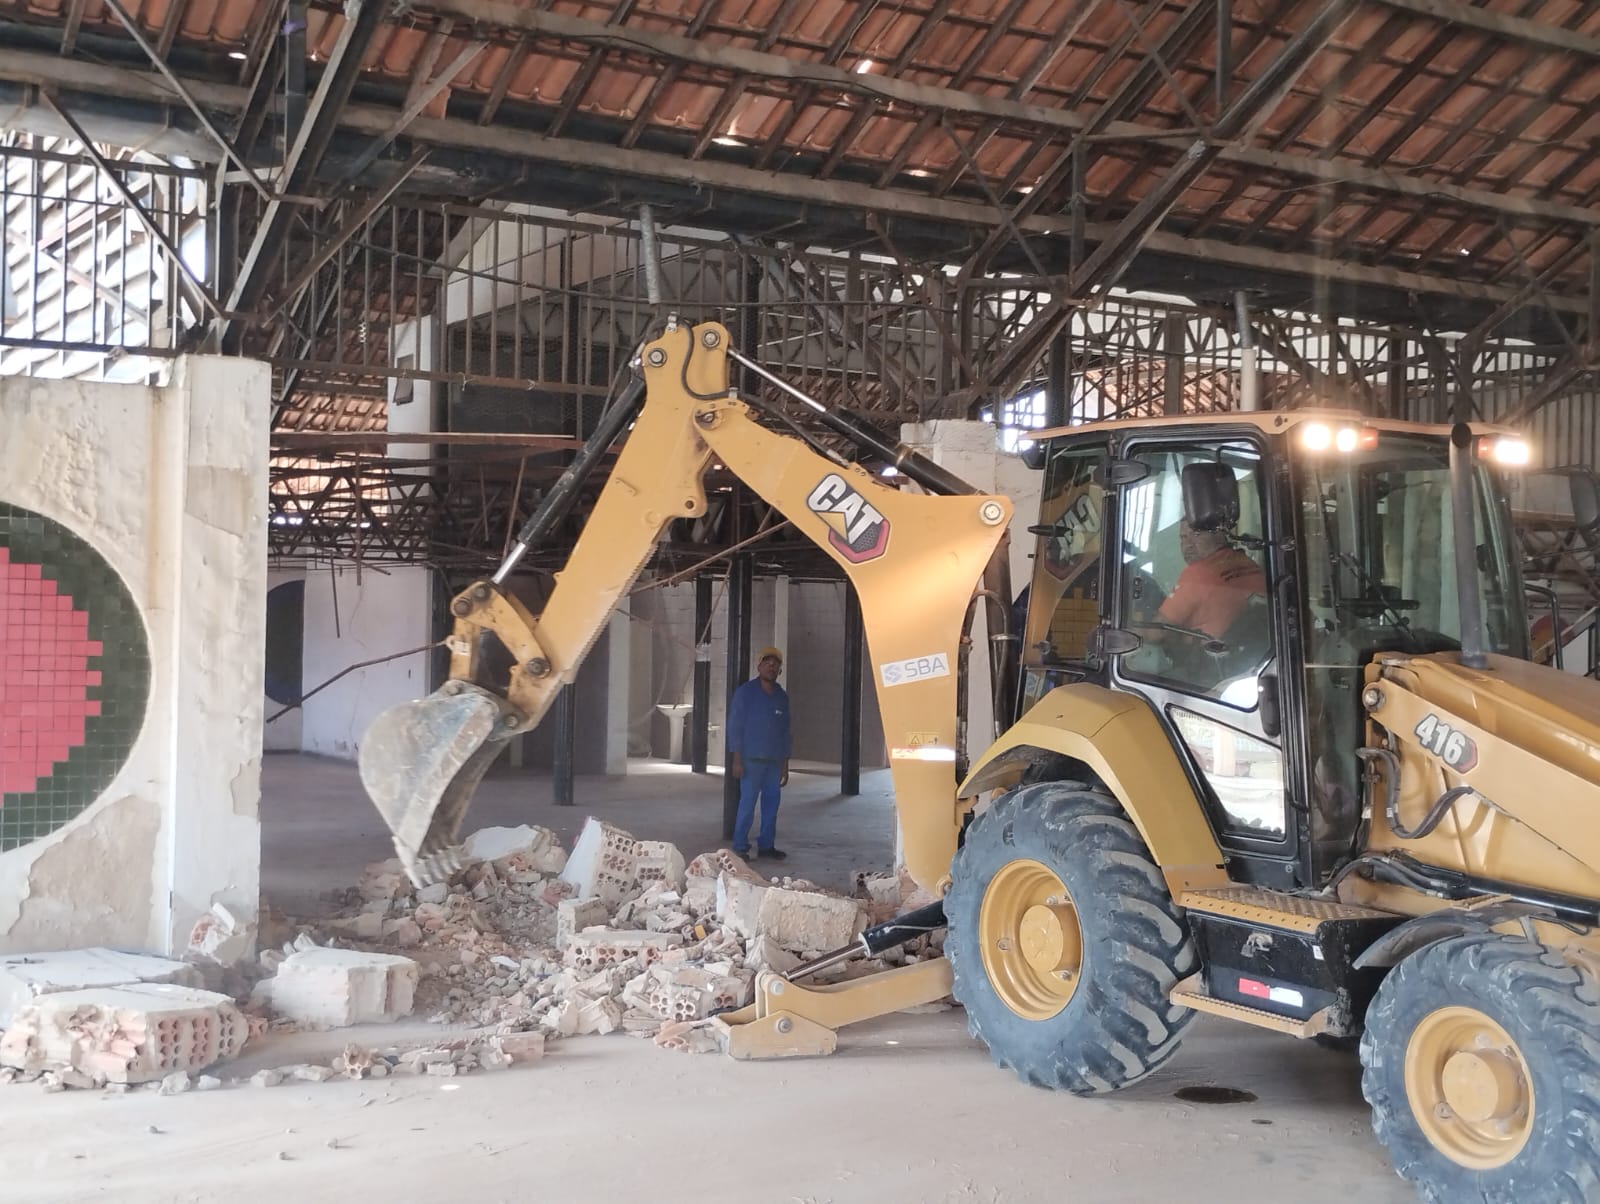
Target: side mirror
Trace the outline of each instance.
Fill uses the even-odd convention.
[[[1047,458],[1048,448],[1046,443],[1042,441],[1031,441],[1028,446],[1021,448],[1018,454],[1025,466],[1031,470],[1041,470],[1044,466]]]
[[[1240,499],[1238,481],[1229,465],[1219,462],[1197,462],[1182,467],[1181,480],[1184,517],[1193,529],[1202,531],[1232,528],[1238,521],[1240,514]]]
[[[1281,735],[1281,710],[1278,678],[1275,670],[1262,673],[1258,678],[1258,710],[1263,734],[1274,739]]]

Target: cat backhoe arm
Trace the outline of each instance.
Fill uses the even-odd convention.
[[[947,491],[942,495],[891,489],[857,466],[837,462],[798,436],[765,429],[729,388],[729,333],[715,322],[691,328],[670,323],[665,333],[641,348],[642,406],[635,386],[615,402],[585,452],[594,464],[636,411],[635,423],[541,612],[535,616],[504,584],[520,553],[548,533],[554,508],[574,495],[582,474],[568,470],[494,578],[471,584],[453,600],[449,681],[430,697],[384,711],[368,730],[358,753],[363,782],[392,831],[397,852],[413,881],[425,885],[456,868],[458,829],[474,788],[507,739],[539,724],[640,574],[670,521],[705,514],[704,475],[713,460],[723,464],[833,558],[854,583],[860,600],[892,773],[906,865],[920,885],[942,894],[963,816],[955,791],[961,743],[956,702],[964,623],[979,582],[1007,530],[1012,504],[1003,497],[974,494],[933,465],[900,448],[896,457],[906,475]],[[490,681],[490,635],[511,654],[510,674]],[[829,415],[836,430],[870,439],[851,419]]]

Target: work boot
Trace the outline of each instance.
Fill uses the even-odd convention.
[[[786,853],[774,847],[758,849],[760,858],[768,858],[781,861],[786,859],[787,855]]]
[[[749,848],[735,848],[730,849],[734,854],[744,860],[748,860],[752,859]]]

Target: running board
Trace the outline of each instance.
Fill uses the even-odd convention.
[[[1194,1009],[1299,1038],[1310,1038],[1330,1031],[1333,1008],[1322,1008],[1303,1021],[1213,997],[1205,992],[1201,974],[1195,974],[1177,984],[1169,995],[1171,1002]]]

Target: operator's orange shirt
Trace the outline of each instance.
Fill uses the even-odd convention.
[[[1244,611],[1250,597],[1267,593],[1264,572],[1250,557],[1238,548],[1225,547],[1205,558],[1187,565],[1180,574],[1172,592],[1158,612],[1161,621],[1204,633],[1213,639],[1220,639]]]

